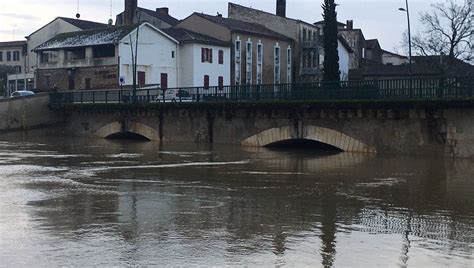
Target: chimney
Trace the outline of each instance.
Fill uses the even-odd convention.
[[[346,25],[346,29],[351,30],[353,30],[353,20],[347,20]]]
[[[136,14],[137,6],[137,0],[125,0],[125,10],[123,14],[124,19],[123,22],[124,25],[130,25],[134,23]]]
[[[282,17],[286,17],[286,0],[277,0],[276,7],[276,15]]]
[[[156,11],[157,13],[165,15],[169,15],[169,8],[167,7],[160,7],[162,8],[157,8]]]

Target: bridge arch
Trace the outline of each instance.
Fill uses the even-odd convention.
[[[376,149],[356,139],[338,131],[326,128],[314,126],[303,126],[301,131],[297,131],[296,127],[288,126],[282,126],[284,127],[273,128],[266,130],[247,138],[241,142],[241,145],[253,147],[264,147],[277,142],[296,139],[303,139],[315,141],[332,146],[346,152],[376,153]]]
[[[115,134],[124,133],[128,133],[126,132],[137,134],[144,137],[150,141],[159,140],[159,135],[158,131],[151,127],[145,124],[137,122],[131,122],[125,126],[123,123],[116,121],[117,122],[112,122],[102,127],[95,132],[95,136],[101,137],[102,138],[106,138]]]

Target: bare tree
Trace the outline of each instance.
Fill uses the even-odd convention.
[[[472,51],[473,21],[471,21],[471,6],[467,2],[463,5],[459,5],[457,0],[447,0],[446,3],[436,3],[431,5],[433,9],[431,12],[421,13],[420,21],[423,25],[425,29],[412,37],[412,48],[415,54],[422,56],[435,55],[446,55],[452,58],[456,58],[467,61],[472,60]],[[409,42],[406,32],[402,41],[405,45]]]

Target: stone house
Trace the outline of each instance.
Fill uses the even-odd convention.
[[[135,24],[143,22],[147,22],[159,29],[169,28],[179,23],[179,20],[173,17],[169,13],[169,9],[166,7],[157,8],[156,10],[151,10],[139,7],[138,8],[137,0],[125,0],[125,7],[124,11],[116,16],[116,26],[120,26],[124,25]]]
[[[194,13],[175,26],[175,28],[182,28],[210,36],[221,41],[231,44],[231,77],[230,81],[232,85],[253,84],[268,84],[293,83],[293,55],[294,41],[290,38],[269,29],[259,24],[242,21],[223,17],[220,15],[214,16],[198,13]]]
[[[318,81],[321,75],[319,62],[321,61],[319,57],[321,48],[319,28],[309,23],[299,20],[286,17],[286,1],[278,1],[276,14],[266,12],[232,3],[228,4],[228,18],[260,24],[271,30],[295,40],[293,63],[293,71],[295,75],[295,82],[305,82]]]
[[[119,77],[123,77],[125,85],[133,85],[132,57],[131,46],[135,44],[136,32],[139,28],[137,70],[138,84],[141,86],[153,84],[165,84],[170,87],[178,87],[178,70],[177,59],[178,41],[147,22],[140,25],[115,26],[99,29],[60,34],[34,49],[37,54],[39,64],[37,72],[38,79],[37,83],[38,89],[44,91],[49,90],[55,86],[61,90],[117,88],[119,84]]]
[[[383,62],[382,57],[383,52],[379,43],[377,39],[369,39],[364,43],[366,44],[365,49],[365,56],[364,58],[373,62],[377,63],[381,63]]]
[[[25,67],[27,63],[27,46],[26,41],[10,41],[8,42],[0,42],[0,65],[13,67],[15,69],[7,77],[6,85],[7,87],[7,92],[5,92],[8,96],[12,92],[18,90],[29,89],[33,88],[32,80],[25,76]],[[3,83],[1,86],[3,89]]]
[[[411,78],[428,78],[451,77],[474,77],[474,66],[461,60],[444,56],[414,56],[412,65],[410,69],[409,64],[393,65],[387,65],[376,63],[369,61],[362,62],[360,69],[353,72],[351,72],[351,80],[379,80],[400,79],[407,80]]]

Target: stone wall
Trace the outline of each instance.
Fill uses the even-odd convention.
[[[458,109],[452,108],[446,109],[409,108],[405,109],[376,108],[323,108],[316,105],[293,108],[281,106],[250,106],[245,108],[231,105],[206,104],[200,105],[191,105],[185,106],[174,105],[127,108],[118,108],[79,106],[73,109],[67,121],[66,133],[74,135],[104,137],[122,131],[131,131],[142,135],[152,140],[183,142],[247,145],[253,139],[255,145],[266,145],[265,141],[277,141],[281,139],[310,138],[349,151],[375,152],[384,154],[441,155],[460,157],[474,157],[474,127],[470,119],[474,114],[474,108]],[[358,150],[353,148],[363,148]]]
[[[56,85],[59,90],[70,90],[69,83],[70,78],[74,80],[74,90],[82,90],[86,89],[86,79],[90,81],[90,89],[101,89],[116,88],[118,85],[118,67],[114,66],[86,67],[82,68],[60,69],[39,69],[37,72],[37,90],[39,91],[48,92]]]
[[[64,114],[60,112],[51,110],[49,108],[49,94],[43,94],[45,93],[31,96],[0,100],[0,132],[22,130],[22,131],[35,128],[51,126],[63,122],[65,118]]]

